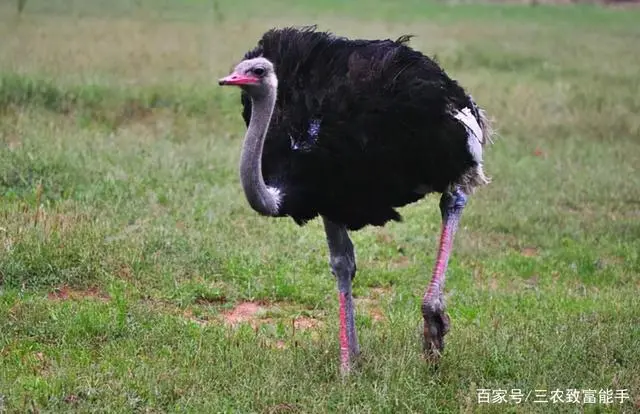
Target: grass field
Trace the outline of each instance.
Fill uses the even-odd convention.
[[[30,0],[19,17],[12,1],[0,5],[0,412],[427,412],[431,413],[634,412],[640,409],[640,138],[640,9],[615,10],[581,6],[447,5],[414,0],[342,2],[335,0],[297,2],[140,0],[136,2]],[[413,46],[436,58],[492,114],[499,136],[487,153],[486,168],[494,181],[470,199],[456,242],[446,285],[452,325],[442,363],[435,369],[421,360],[421,296],[431,274],[440,223],[436,196],[402,209],[406,221],[353,233],[359,264],[354,287],[357,298],[357,322],[363,354],[355,373],[343,381],[338,373],[337,298],[320,221],[298,228],[291,220],[262,218],[249,209],[239,185],[238,164],[243,127],[237,91],[218,88],[216,82],[272,26],[312,24],[349,36],[388,37],[414,33]],[[534,390],[558,390],[628,391],[629,400],[610,403],[536,403]],[[482,404],[477,400],[480,390],[519,389],[530,398],[519,404]]]

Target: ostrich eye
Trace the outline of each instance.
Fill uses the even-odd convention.
[[[259,76],[263,76],[265,73],[265,69],[261,67],[255,67],[257,68],[253,68],[252,71],[255,75]]]

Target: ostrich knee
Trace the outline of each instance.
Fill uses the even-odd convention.
[[[337,279],[339,284],[341,284],[343,280],[351,282],[355,277],[356,272],[356,268],[355,257],[353,252],[346,254],[342,256],[332,256],[329,261],[331,272]],[[352,285],[349,283],[349,287]]]

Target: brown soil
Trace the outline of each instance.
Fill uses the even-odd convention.
[[[50,300],[58,300],[62,301],[69,300],[77,300],[89,298],[90,299],[94,299],[102,301],[108,301],[111,299],[109,295],[105,293],[100,291],[97,287],[90,287],[84,290],[77,290],[65,285],[52,291],[53,292],[48,293],[47,298]]]

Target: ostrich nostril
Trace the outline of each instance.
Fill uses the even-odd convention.
[[[235,80],[238,77],[235,75],[230,75],[223,78],[221,78],[218,80],[218,84],[222,86],[227,85],[229,85],[231,81]]]

